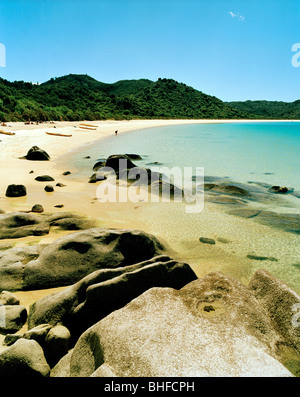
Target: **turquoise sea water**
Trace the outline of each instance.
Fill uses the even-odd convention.
[[[271,185],[287,186],[296,192],[300,190],[300,122],[243,122],[239,123],[225,123],[181,125],[153,128],[135,131],[123,135],[121,130],[117,136],[109,137],[94,145],[85,154],[91,155],[91,161],[83,160],[81,155],[77,155],[75,162],[80,169],[85,169],[89,167],[89,172],[96,159],[103,159],[112,154],[136,153],[142,156],[144,160],[136,162],[139,166],[149,166],[153,162],[159,162],[168,167],[204,167],[205,176],[227,177],[232,181],[244,183],[253,182],[265,183]],[[300,207],[300,198],[294,198],[295,207]]]
[[[80,171],[73,176],[86,182],[93,172],[93,165],[99,160],[103,160],[113,154],[139,154],[144,159],[133,162],[140,167],[151,167],[151,163],[158,162],[168,167],[204,167],[204,176],[209,180],[218,177],[226,181],[245,184],[251,190],[263,183],[264,191],[268,192],[267,186],[279,185],[288,187],[292,193],[281,195],[269,193],[260,200],[250,200],[248,204],[259,209],[283,214],[278,228],[275,224],[279,219],[267,224],[275,227],[263,227],[252,219],[224,216],[223,212],[231,211],[236,206],[217,204],[217,208],[208,206],[201,214],[186,214],[182,206],[145,205],[133,210],[128,216],[141,217],[148,231],[165,240],[196,270],[199,277],[211,271],[217,270],[233,276],[244,282],[248,282],[256,270],[262,267],[300,293],[300,281],[299,232],[287,233],[281,229],[286,222],[285,214],[295,216],[295,222],[299,225],[300,204],[300,122],[240,122],[234,123],[193,124],[151,128],[122,134],[121,129],[117,136],[113,135],[81,150],[72,157],[72,163]],[[216,245],[209,247],[199,244],[199,236],[227,239],[229,243],[224,245],[218,241]],[[263,257],[269,257],[273,260],[252,260],[247,258],[248,254]],[[123,214],[114,208],[110,208],[112,217],[121,218]],[[95,213],[102,213],[103,209],[95,205]],[[299,226],[288,226],[299,231]]]

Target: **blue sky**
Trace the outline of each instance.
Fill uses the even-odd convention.
[[[225,101],[254,99],[292,101],[300,99],[300,68],[292,67],[292,45],[300,42],[300,0],[292,0],[134,0],[0,0],[0,42],[6,47],[6,67],[0,67],[0,76],[11,81],[20,80],[42,83],[53,77],[57,77],[71,73],[86,74],[106,83],[112,83],[119,80],[146,78],[154,81],[161,77],[172,78]]]

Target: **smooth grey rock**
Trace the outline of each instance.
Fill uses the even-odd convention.
[[[20,305],[4,305],[0,307],[0,333],[5,334],[14,333],[20,330],[26,322],[27,318],[27,311],[25,307]]]
[[[46,361],[43,351],[39,344],[33,340],[26,340],[21,338],[12,345],[8,347],[0,353],[0,377],[12,377],[16,378],[25,377],[47,377],[50,373],[50,368]]]
[[[19,305],[20,303],[20,299],[14,294],[12,292],[3,290],[3,291],[0,292],[0,305]]]
[[[215,245],[213,244],[215,244],[215,240],[211,238],[204,237],[200,237],[199,240],[201,242],[205,244]]]

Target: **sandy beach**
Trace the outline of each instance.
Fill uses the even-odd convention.
[[[129,121],[60,122],[25,125],[24,123],[8,123],[2,130],[16,133],[13,135],[0,135],[0,159],[1,163],[0,174],[0,208],[6,212],[30,211],[33,205],[40,204],[44,207],[45,213],[64,212],[74,212],[96,218],[100,227],[133,228],[140,229],[153,234],[169,246],[173,256],[189,263],[200,278],[212,270],[220,270],[247,282],[258,267],[267,266],[272,273],[275,263],[261,263],[247,259],[246,255],[251,253],[275,256],[286,263],[296,261],[294,248],[299,236],[286,234],[284,243],[282,239],[282,232],[274,229],[225,214],[217,204],[206,203],[204,210],[199,214],[186,215],[184,206],[171,203],[162,203],[151,205],[151,203],[98,203],[96,197],[96,185],[75,179],[72,175],[77,169],[69,169],[68,161],[74,152],[82,151],[97,141],[115,134],[116,129],[121,134],[140,129],[164,126],[198,123],[218,123],[241,122],[241,120],[134,120]],[[58,234],[54,232],[42,237],[29,237],[13,240],[13,246],[19,246],[38,243],[48,243],[58,238]],[[47,151],[52,161],[30,161],[19,158],[25,155],[32,146],[37,146]],[[27,189],[27,196],[18,198],[5,198],[6,187],[10,184],[24,184]],[[48,291],[19,292],[21,300],[27,306]],[[199,246],[199,238],[202,235],[218,239],[222,242],[213,247],[203,244]],[[39,182],[34,179],[40,175],[51,175],[56,182]],[[45,184],[52,184],[56,190],[51,193],[44,192]],[[73,135],[70,137],[47,135],[46,132]],[[80,124],[95,126],[93,130],[80,128]],[[63,183],[65,187],[55,187],[56,183]],[[182,225],[188,225],[182,234]],[[71,171],[70,175],[62,175],[66,171]],[[4,240],[1,244],[12,243]],[[56,205],[64,205],[58,209]]]
[[[97,183],[88,183],[88,179],[77,178],[76,174],[78,170],[73,168],[71,160],[75,153],[82,155],[83,160],[91,145],[115,134],[118,129],[118,135],[137,130],[174,125],[202,123],[220,123],[241,122],[241,120],[134,120],[130,121],[61,122],[25,125],[24,123],[9,123],[0,130],[15,133],[15,135],[0,134],[0,209],[7,213],[14,212],[30,212],[34,204],[42,204],[45,214],[61,212],[71,212],[93,218],[101,228],[138,229],[155,236],[166,248],[165,253],[177,261],[189,264],[197,277],[201,278],[212,272],[219,271],[240,281],[246,285],[257,270],[263,268],[286,283],[298,293],[300,280],[291,264],[300,262],[300,257],[295,249],[299,244],[299,235],[284,232],[252,221],[227,214],[223,206],[207,201],[200,213],[187,214],[185,210],[186,203],[164,202],[155,203],[147,202],[114,202],[100,203],[96,197]],[[0,248],[29,246],[51,243],[63,235],[75,232],[53,227],[49,233],[41,236],[30,236],[0,241]],[[56,288],[13,292],[29,313],[29,306],[41,298],[65,289],[67,287],[61,286]],[[50,155],[50,161],[30,161],[22,158],[32,146],[38,146]],[[11,184],[22,184],[26,186],[27,195],[19,198],[9,198],[5,196],[7,186]],[[54,182],[39,182],[34,179],[41,175],[50,175]],[[271,258],[263,262],[250,259],[249,255],[258,255]],[[199,242],[200,237],[212,239],[217,243],[212,245]],[[2,343],[6,336],[0,334],[0,352],[7,348]],[[27,322],[16,334],[23,335],[28,329]],[[50,183],[54,188],[54,192],[48,193],[43,188]],[[45,132],[68,135],[64,136],[49,135]],[[63,175],[66,171],[70,171],[70,175]],[[290,275],[285,269],[291,268]],[[55,186],[61,182],[62,187]],[[95,172],[91,168],[91,175]]]

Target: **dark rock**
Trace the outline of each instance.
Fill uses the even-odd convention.
[[[93,324],[113,311],[118,309],[148,289],[157,286],[180,288],[192,280],[196,279],[196,275],[187,264],[179,263],[166,256],[159,256],[147,261],[128,266],[111,269],[105,269],[96,271],[83,278],[77,283],[60,292],[40,299],[31,305],[28,324],[29,327],[33,327],[37,324],[47,322],[54,324],[58,323],[63,324],[70,330],[73,337],[78,336],[86,329]]]
[[[55,205],[54,207],[58,208],[62,208],[65,206],[62,204],[58,204],[60,205]]]
[[[26,156],[24,157],[28,160],[39,161],[49,161],[50,159],[50,157],[47,152],[43,150],[36,146],[33,146],[28,152]]]
[[[47,377],[50,373],[50,368],[46,361],[42,348],[35,340],[28,340],[21,338],[14,343],[13,345],[8,347],[0,353],[0,371],[1,377],[13,377],[17,379],[24,377]]]
[[[48,175],[41,175],[43,176],[39,176],[34,179],[37,181],[42,181],[40,182],[49,181],[54,181],[54,178]]]
[[[65,171],[62,175],[66,176],[71,174],[71,172],[69,171]]]
[[[85,156],[84,159],[90,159],[92,157],[88,156]]]
[[[90,178],[88,182],[89,183],[96,183],[107,179],[107,178],[103,173],[97,172],[98,173],[94,173]]]
[[[56,186],[59,187],[65,187],[66,185],[62,183],[57,183]]]
[[[281,357],[277,350],[277,344],[285,341],[285,337],[278,332],[265,305],[258,302],[251,289],[239,282],[218,272],[209,274],[201,279],[193,281],[179,290],[171,288],[151,288],[122,308],[113,312],[88,329],[82,334],[71,352],[65,357],[54,372],[58,377],[60,372],[73,377],[100,377],[107,376],[130,377],[214,377],[263,377],[291,377],[292,375],[279,361]]]
[[[46,192],[53,192],[54,190],[53,186],[49,185],[46,185],[44,189]]]
[[[244,196],[248,196],[249,194],[249,192],[245,189],[234,185],[228,184],[222,183],[224,184],[216,184],[213,188],[213,190],[231,195]]]
[[[22,197],[27,195],[26,187],[24,185],[20,185],[12,184],[7,187],[6,194],[7,197]]]
[[[35,172],[32,170],[28,173],[31,174]]]
[[[93,170],[97,171],[99,168],[105,167],[106,162],[104,159],[103,161],[99,161],[93,166]]]
[[[246,257],[250,259],[261,261],[267,260],[274,261],[279,261],[276,258],[272,257],[259,256],[257,255],[248,254]]]
[[[122,171],[136,167],[136,166],[130,159],[127,155],[110,155],[107,159],[105,163],[105,167],[109,167],[113,169],[116,173],[118,173]]]
[[[210,195],[206,197],[206,199],[207,201],[218,204],[242,205],[246,202],[238,198],[228,196],[220,195],[212,196]]]
[[[163,163],[155,161],[156,162],[152,162],[145,164],[149,166],[154,165],[160,166],[164,164]]]
[[[20,330],[26,322],[27,318],[27,312],[25,307],[18,305],[4,305],[0,307],[0,333],[5,334],[10,333],[14,333]]]
[[[276,186],[272,186],[269,190],[270,192],[275,193],[284,194],[289,192],[289,189],[286,187]]]
[[[31,212],[40,213],[44,212],[44,210],[43,206],[39,204],[36,204],[32,207]]]
[[[138,154],[126,154],[127,157],[131,160],[142,160],[142,157]]]
[[[300,330],[298,318],[299,318],[300,298],[296,293],[283,282],[272,275],[265,270],[260,269],[253,276],[249,284],[250,289],[260,304],[263,305],[270,315],[275,325],[277,330],[289,345],[294,347],[298,354],[300,354]],[[297,361],[300,361],[299,356]]]
[[[265,225],[278,228],[292,233],[299,234],[300,232],[300,214],[286,213],[288,214],[274,212],[270,211],[262,211],[256,216],[255,216],[254,220]]]
[[[215,240],[211,238],[201,237],[200,236],[199,241],[206,244],[211,244],[211,245],[215,244]]]

